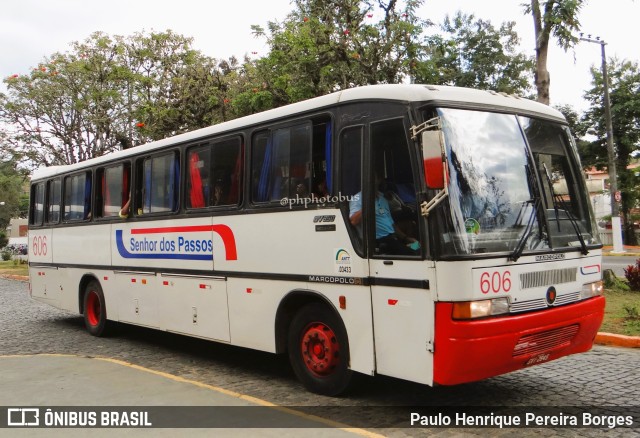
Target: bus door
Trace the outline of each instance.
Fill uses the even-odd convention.
[[[369,224],[365,226],[370,267],[377,373],[427,384],[432,384],[433,362],[434,303],[428,281],[434,274],[433,263],[423,260],[425,238],[421,238],[419,208],[416,189],[418,180],[415,163],[411,161],[407,124],[404,117],[377,122],[370,125],[370,150],[369,169],[366,186],[370,189],[364,196],[364,218]]]

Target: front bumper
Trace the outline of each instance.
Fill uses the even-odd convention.
[[[452,385],[475,381],[502,374],[569,355],[590,350],[604,315],[605,299],[601,296],[571,304],[529,313],[463,321],[453,320],[451,316],[453,304],[449,302],[436,302],[436,315],[434,365],[434,383],[442,385]]]

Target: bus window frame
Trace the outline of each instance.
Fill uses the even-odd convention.
[[[245,191],[247,208],[251,209],[256,208],[262,209],[267,208],[280,209],[289,211],[302,210],[306,209],[304,203],[292,205],[288,204],[282,205],[282,199],[263,201],[256,201],[254,198],[254,192],[253,167],[256,155],[254,153],[255,137],[267,131],[269,140],[273,140],[274,132],[280,129],[288,128],[305,125],[309,125],[309,146],[308,150],[311,165],[313,166],[314,136],[314,128],[321,123],[326,123],[331,125],[331,156],[327,158],[325,153],[324,162],[331,160],[331,163],[327,163],[327,167],[331,172],[331,180],[335,181],[336,176],[335,167],[336,160],[335,156],[337,152],[336,145],[337,131],[336,118],[333,112],[324,110],[322,112],[306,115],[294,119],[282,120],[270,125],[256,127],[247,133],[250,142],[245,143],[245,167],[243,173],[245,175],[246,187]],[[314,204],[315,207],[322,208],[336,208],[333,203],[321,204]],[[313,190],[312,185],[309,189],[310,197]],[[330,178],[327,172],[326,178]],[[241,201],[241,206],[245,203]]]
[[[185,172],[183,156],[183,148],[179,145],[174,145],[176,146],[133,157],[132,173],[134,176],[132,179],[132,191],[131,196],[133,201],[130,205],[130,211],[129,218],[134,217],[139,218],[143,217],[156,218],[164,216],[175,216],[181,214],[183,207],[183,200],[182,195],[185,179]],[[180,173],[175,179],[179,186],[173,190],[176,196],[174,209],[170,211],[150,212],[138,211],[144,209],[144,164],[146,160],[152,159],[171,154],[178,160],[177,168]]]
[[[309,142],[308,147],[309,158],[313,160],[313,121],[312,117],[305,117],[292,120],[289,120],[253,131],[251,137],[251,148],[250,167],[251,177],[249,183],[249,202],[252,207],[263,208],[286,207],[287,210],[296,210],[298,206],[283,205],[281,201],[284,197],[275,200],[271,199],[266,201],[257,201],[254,197],[253,165],[255,156],[254,153],[254,140],[256,136],[266,132],[268,133],[268,140],[272,142],[272,148],[275,134],[278,130],[289,129],[296,127],[309,127],[308,138]],[[288,169],[291,170],[291,145],[289,148],[289,164]],[[301,207],[305,208],[302,203]],[[286,196],[287,200],[290,197]]]
[[[63,175],[62,180],[61,216],[61,224],[75,224],[91,222],[93,218],[95,191],[94,167],[89,167],[75,172]],[[87,176],[89,176],[91,183],[91,192],[89,201],[90,203],[88,216],[81,219],[65,219],[65,214],[67,189],[66,184],[67,178],[72,178],[81,174],[85,174],[85,186]]]
[[[45,218],[46,194],[46,181],[39,181],[31,184],[30,195],[30,203],[29,222],[29,227],[42,227],[46,226]],[[39,186],[43,191],[42,202],[42,216],[40,222],[38,223],[35,222],[35,214],[37,211],[35,207],[37,199],[36,192],[38,189]]]
[[[181,189],[181,210],[188,215],[195,215],[206,212],[219,211],[229,211],[238,210],[242,207],[244,198],[246,165],[246,137],[244,132],[234,132],[220,137],[204,138],[196,142],[189,144],[184,147],[184,159],[182,164]],[[208,148],[210,153],[210,164],[213,164],[213,150],[217,144],[228,142],[232,140],[237,140],[240,150],[241,167],[238,184],[239,193],[237,202],[235,203],[220,205],[210,205],[198,208],[188,206],[190,184],[189,180],[191,171],[189,163],[190,155],[191,151],[201,148]]]
[[[423,178],[423,174],[417,160],[417,155],[413,153],[412,146],[416,144],[409,136],[411,121],[406,114],[399,114],[384,118],[369,120],[366,124],[367,146],[364,153],[367,158],[364,163],[363,175],[364,179],[363,183],[369,190],[363,194],[364,199],[371,207],[367,209],[363,202],[364,213],[369,226],[365,228],[366,233],[364,239],[368,246],[367,258],[385,260],[423,260],[428,258],[428,252],[425,248],[425,244],[428,240],[426,233],[427,228],[423,216],[419,213],[420,195]],[[415,255],[385,254],[376,253],[376,239],[375,234],[376,230],[374,206],[377,188],[373,188],[376,169],[372,168],[375,164],[372,140],[373,135],[372,130],[376,124],[401,120],[405,139],[404,146],[406,146],[405,152],[408,156],[412,174],[412,182],[416,189],[416,223],[418,230],[417,240],[420,244],[420,251]]]
[[[46,189],[44,206],[45,205],[44,215],[43,226],[54,226],[60,224],[63,216],[62,213],[63,205],[63,182],[62,178],[58,177],[59,178],[53,178],[46,180],[45,185]],[[50,188],[52,184],[56,182],[60,184],[59,191],[58,214],[58,221],[50,221],[50,211],[49,209],[51,205],[50,192]]]
[[[95,181],[101,180],[106,170],[118,167],[123,167],[123,175],[126,168],[128,167],[129,175],[129,194],[130,198],[134,196],[132,195],[133,181],[133,167],[130,159],[127,159],[105,163],[104,165],[92,167],[95,174]],[[104,215],[104,200],[102,191],[103,191],[102,181],[98,184],[94,184],[94,198],[93,202],[97,211],[100,206],[100,215],[96,214],[94,216],[95,221],[121,221],[122,219],[118,214],[107,216]],[[130,202],[130,212],[133,211],[133,206]]]
[[[344,161],[342,158],[343,149],[342,140],[344,132],[357,129],[360,131],[360,158],[361,162],[360,173],[360,193],[364,200],[369,189],[365,185],[366,175],[368,170],[366,146],[367,142],[368,128],[367,124],[363,123],[342,126],[336,134],[339,143],[338,147],[334,147],[334,155],[338,155],[333,163],[339,163],[339,166],[333,167],[339,192],[342,193],[343,187],[342,169],[344,168]],[[368,234],[367,229],[368,225],[368,221],[362,221],[362,236],[359,237],[357,227],[350,224],[350,206],[347,200],[339,206],[353,247],[358,255],[363,258],[367,258],[367,249],[370,245],[366,237]]]

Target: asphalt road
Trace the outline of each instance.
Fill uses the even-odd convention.
[[[634,265],[639,257],[635,256],[603,256],[603,269],[612,269],[617,277],[624,278],[624,269],[630,265]]]
[[[26,283],[0,279],[0,355],[29,355],[47,353],[70,354],[85,357],[106,357],[220,388],[369,430],[386,436],[399,437],[435,435],[439,437],[470,436],[640,436],[640,366],[640,350],[597,346],[590,352],[565,358],[480,382],[450,387],[430,387],[385,377],[360,377],[348,395],[338,398],[320,396],[306,392],[296,380],[286,358],[269,354],[132,326],[123,326],[118,335],[108,338],[94,338],[85,331],[80,315],[69,314],[28,299]],[[583,412],[606,413],[613,415],[636,415],[634,428],[542,428],[528,429],[464,428],[408,428],[412,412],[430,412],[451,409],[477,411],[477,406],[497,412],[508,412],[509,407],[538,412],[544,410],[552,415],[577,409]],[[30,370],[26,367],[23,378],[29,379]],[[163,403],[170,406],[173,400],[169,396]],[[261,435],[259,431],[250,431],[252,436]],[[110,400],[106,397],[102,402],[107,406]],[[0,387],[0,393],[7,389]]]

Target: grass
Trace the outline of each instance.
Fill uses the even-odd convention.
[[[621,280],[617,280],[614,284],[605,288],[604,295],[606,299],[605,315],[600,331],[631,336],[640,336],[640,317],[637,316],[640,311],[640,291],[631,291],[625,281]]]
[[[631,291],[624,280],[618,279],[611,285],[605,288],[604,294],[606,299],[606,304],[604,320],[600,331],[631,336],[640,336],[640,317],[637,316],[640,311],[640,291]],[[0,275],[28,275],[28,265],[25,263],[17,263],[13,261],[0,261]]]
[[[28,275],[28,264],[9,260],[11,261],[0,261],[0,275]]]

